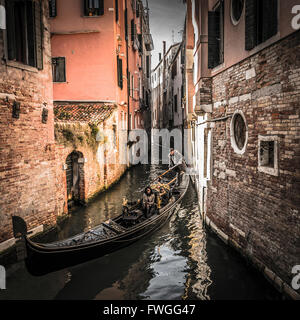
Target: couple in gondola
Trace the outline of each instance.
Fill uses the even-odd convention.
[[[160,201],[159,206],[164,206],[168,203],[171,196],[169,191],[162,186],[160,186],[158,195],[155,194],[149,185],[145,190],[143,197],[142,203],[144,215],[147,218],[154,214],[157,209],[157,197]],[[172,148],[171,147],[169,155],[169,169],[175,167],[176,175],[176,185],[179,186],[181,182],[183,173],[184,173],[186,166],[183,156],[177,151]]]

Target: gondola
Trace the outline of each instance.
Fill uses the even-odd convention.
[[[169,202],[162,208],[157,207],[156,212],[147,219],[140,215],[140,211],[137,205],[130,206],[125,218],[123,212],[117,217],[108,221],[104,222],[90,230],[79,234],[67,239],[46,244],[33,242],[28,236],[26,224],[22,218],[14,216],[13,221],[14,232],[15,236],[22,236],[25,243],[26,253],[25,264],[30,274],[37,276],[42,275],[76,265],[105,255],[127,246],[159,229],[167,222],[178,207],[188,188],[190,180],[188,174],[183,174],[181,182],[178,186],[173,188]],[[174,179],[168,184],[171,185],[177,179]]]

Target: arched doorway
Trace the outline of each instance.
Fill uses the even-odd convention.
[[[67,186],[67,192],[68,206],[70,206],[84,202],[85,198],[84,189],[84,160],[82,152],[73,151],[66,159],[67,168],[66,172]]]

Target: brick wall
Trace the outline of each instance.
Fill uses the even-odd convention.
[[[300,33],[297,32],[270,47],[213,77],[212,86],[213,111],[212,118],[218,118],[231,115],[237,110],[241,110],[245,116],[248,127],[248,141],[245,153],[241,155],[235,153],[231,145],[230,119],[224,121],[216,122],[213,127],[212,156],[213,160],[212,169],[213,176],[208,188],[207,209],[207,216],[219,228],[243,251],[261,262],[290,285],[292,277],[291,271],[293,266],[299,264],[300,248],[300,125]],[[279,175],[277,176],[267,174],[258,170],[259,135],[265,136],[272,135],[277,136],[279,149],[278,153]]]
[[[56,217],[60,212],[60,208],[63,207],[62,199],[56,197],[56,166],[53,121],[52,88],[50,40],[49,27],[46,17],[48,1],[43,1],[44,9],[44,17],[43,58],[44,68],[40,71],[34,68],[27,68],[17,64],[13,67],[3,59],[0,65],[0,186],[0,242],[12,237],[11,215],[20,215],[27,221],[30,229],[42,224],[51,225],[56,222]],[[20,119],[12,118],[12,108],[14,101],[20,102]],[[47,108],[49,112],[47,124],[42,124],[42,108]],[[4,46],[2,29],[0,31],[0,53],[2,58],[4,54]]]

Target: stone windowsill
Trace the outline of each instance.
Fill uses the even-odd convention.
[[[24,64],[19,62],[13,61],[6,61],[6,65],[9,67],[11,67],[27,71],[35,73],[37,73],[40,71],[37,68],[27,65]]]

